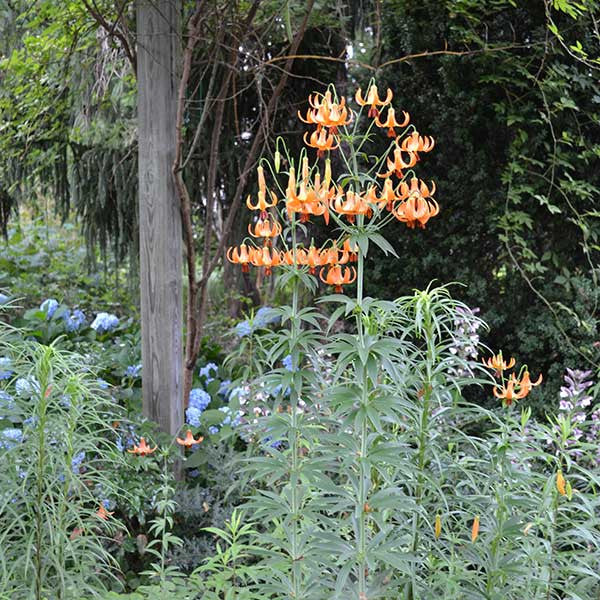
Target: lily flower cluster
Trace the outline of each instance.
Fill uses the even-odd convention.
[[[410,116],[405,111],[399,121],[391,104],[393,93],[388,89],[384,100],[380,99],[376,86],[371,84],[364,99],[360,88],[354,97],[361,110],[355,112],[347,106],[345,97],[338,99],[334,89],[330,89],[323,94],[316,93],[308,96],[309,107],[305,114],[298,113],[301,121],[317,128],[304,136],[305,145],[316,150],[317,162],[311,167],[305,152],[298,165],[298,173],[291,160],[287,176],[287,186],[278,188],[284,197],[285,210],[278,214],[278,193],[268,188],[263,167],[258,167],[258,192],[256,200],[248,197],[246,204],[249,209],[258,212],[258,219],[248,226],[248,233],[255,241],[228,248],[227,257],[230,262],[241,265],[243,272],[249,272],[251,266],[264,268],[265,275],[270,275],[273,268],[284,265],[306,267],[312,276],[318,274],[321,281],[334,287],[336,293],[355,281],[357,274],[351,263],[357,260],[358,245],[352,239],[352,228],[357,220],[361,227],[368,227],[372,220],[386,214],[404,223],[410,228],[424,228],[427,222],[440,211],[434,198],[435,184],[428,185],[413,175],[412,168],[419,162],[419,153],[428,152],[436,145],[433,139],[413,131],[408,135],[397,135],[396,128],[404,128],[409,124]],[[385,130],[394,140],[384,154],[368,168],[366,178],[345,178],[344,183],[337,183],[332,177],[330,153],[340,149],[342,161],[347,162],[342,142],[348,142],[355,158],[358,151],[352,146],[356,138],[360,149],[374,126]],[[332,217],[343,231],[342,238],[318,248],[311,244],[307,247],[297,244],[291,249],[277,250],[277,238],[281,239],[283,227],[277,216],[291,222],[297,217],[302,224],[314,217],[322,217],[327,225]],[[355,126],[351,133],[348,126],[359,119],[364,106],[369,106],[368,115],[370,121],[366,135],[357,135]],[[278,151],[275,156],[274,173],[279,173],[281,157]],[[327,154],[323,169],[319,170],[319,159]],[[387,115],[383,119],[379,110],[386,107]]]
[[[501,380],[501,384],[494,386],[493,393],[496,398],[501,399],[504,407],[508,407],[515,401],[525,398],[530,392],[533,387],[541,384],[542,378],[541,373],[535,382],[531,382],[529,370],[526,367],[522,368],[518,376],[513,372],[506,378],[505,371],[512,369],[515,365],[516,359],[512,358],[506,363],[501,352],[499,354],[487,359],[482,359],[483,364],[489,368],[495,370],[495,376]]]

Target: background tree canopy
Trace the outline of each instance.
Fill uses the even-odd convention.
[[[491,329],[486,341],[547,374],[547,394],[557,389],[565,366],[587,368],[598,365],[598,282],[600,155],[599,105],[600,39],[597,22],[598,2],[482,0],[423,1],[394,1],[315,3],[275,110],[267,121],[267,106],[285,68],[291,42],[305,16],[305,2],[261,1],[250,21],[252,2],[213,2],[201,20],[188,87],[189,100],[184,123],[184,145],[189,157],[183,174],[193,202],[194,231],[201,260],[208,197],[217,199],[211,215],[216,238],[238,239],[246,224],[243,210],[233,220],[230,232],[222,227],[258,131],[266,134],[251,167],[262,153],[272,155],[278,133],[302,141],[296,113],[310,91],[322,91],[330,81],[349,94],[375,76],[380,86],[389,86],[421,132],[436,137],[436,152],[422,161],[421,172],[436,181],[443,218],[431,223],[424,232],[413,232],[398,224],[393,236],[400,263],[374,253],[369,258],[368,291],[390,299],[427,285],[431,280],[469,282],[453,294],[480,310]],[[5,226],[10,212],[56,210],[64,220],[75,213],[86,237],[91,264],[101,255],[135,266],[137,253],[135,82],[135,11],[133,2],[22,0],[0,0],[0,224]],[[254,282],[241,278],[226,266],[220,281],[259,302]],[[225,295],[231,314],[241,309],[235,294]],[[183,12],[184,28],[194,6],[186,1]],[[244,197],[253,187],[254,168],[242,192]]]

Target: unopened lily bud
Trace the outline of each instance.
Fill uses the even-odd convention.
[[[557,475],[556,476],[556,487],[559,494],[563,496],[566,495],[565,482],[566,484],[564,477],[562,473],[562,471],[558,471]]]
[[[302,167],[302,176],[304,180],[307,180],[309,175],[309,169],[308,158],[304,156]]]
[[[280,170],[281,156],[279,151],[276,151],[274,157],[274,163],[275,173],[279,173]]]
[[[471,535],[471,542],[475,542],[479,534],[480,518],[478,514],[474,519],[472,526]]]
[[[330,185],[331,181],[331,162],[329,158],[326,159],[325,167],[325,171],[324,184],[326,189],[328,189]]]
[[[263,167],[259,166],[257,169],[259,190],[264,193],[266,190],[266,183],[264,175]]]
[[[435,520],[435,538],[438,539],[440,538],[442,527],[441,516],[437,513]]]

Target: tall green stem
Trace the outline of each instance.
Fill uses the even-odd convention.
[[[358,534],[358,584],[359,598],[366,598],[367,585],[366,581],[367,529],[367,482],[370,477],[370,471],[367,460],[368,446],[368,433],[366,407],[368,400],[368,381],[366,365],[361,365],[361,407],[364,411],[360,431],[359,495],[357,508]],[[357,329],[360,347],[364,346],[363,301],[364,269],[364,256],[362,250],[359,246],[357,272]],[[362,227],[364,218],[361,214],[358,220],[358,225]],[[356,157],[353,153],[353,161],[357,173]]]
[[[301,390],[297,389],[295,374],[299,367],[299,352],[298,345],[299,329],[298,314],[299,292],[299,280],[295,277],[293,285],[292,312],[291,321],[291,353],[292,375],[293,379],[290,392],[291,424],[291,469],[290,476],[292,511],[292,585],[295,600],[300,598],[300,587],[301,575],[300,554],[298,544],[299,533],[298,529],[300,514],[299,481],[299,446],[298,423],[298,402]],[[292,241],[294,270],[298,268],[297,257],[296,220],[294,215],[292,219]]]
[[[415,501],[418,507],[422,504],[424,489],[426,460],[430,406],[432,391],[432,378],[435,355],[435,342],[433,338],[433,332],[429,300],[424,313],[424,332],[426,340],[426,362],[425,377],[423,382],[422,409],[419,424],[417,466],[417,484],[415,492]],[[419,543],[420,515],[418,510],[413,514],[412,531],[412,551],[415,556]],[[408,590],[407,599],[411,600],[416,597],[416,574],[413,569],[413,578]]]

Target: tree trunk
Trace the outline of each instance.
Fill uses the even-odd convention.
[[[183,422],[182,401],[182,230],[180,206],[171,174],[171,168],[175,156],[177,95],[181,32],[179,3],[172,0],[137,0],[137,35],[139,186],[140,275],[143,377],[143,414],[158,423],[162,431],[174,434]]]

